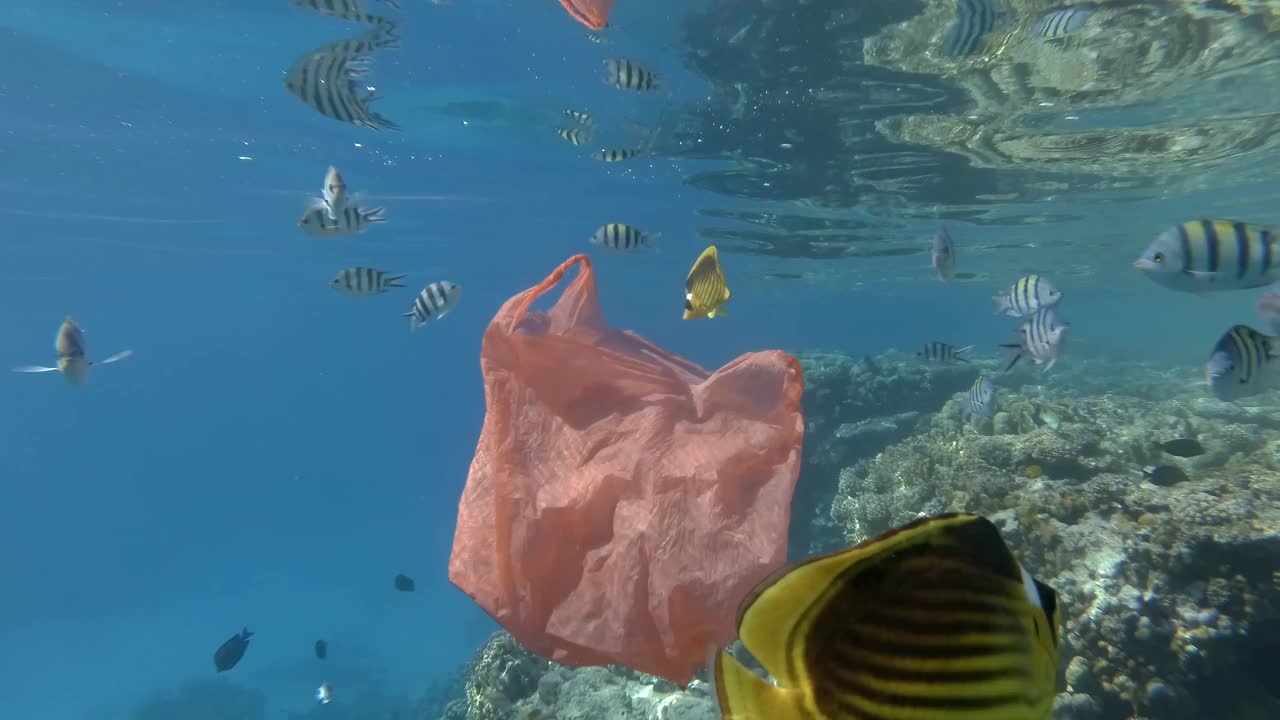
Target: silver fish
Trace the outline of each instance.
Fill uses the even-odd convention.
[[[624,149],[605,149],[594,152],[591,157],[599,161],[612,163],[626,161],[642,154],[643,150],[639,148],[628,148]]]
[[[651,91],[659,89],[662,85],[661,76],[635,61],[624,58],[612,58],[604,61],[605,69],[605,82],[615,87],[635,91]]]
[[[940,228],[934,238],[931,253],[932,265],[939,279],[943,281],[950,281],[954,277],[956,265],[956,254],[954,242],[945,228]]]
[[[330,287],[345,295],[352,296],[365,296],[385,293],[389,288],[398,287],[405,287],[398,281],[404,278],[406,274],[392,275],[373,268],[356,266],[342,270],[331,280]]]
[[[1043,370],[1047,372],[1056,362],[1065,330],[1069,327],[1069,323],[1061,319],[1052,308],[1042,308],[1023,321],[1019,330],[1022,338],[1019,344],[1003,344],[999,347],[1014,352],[1014,357],[1004,371],[1010,370],[1025,355],[1032,357],[1037,365],[1044,364]]]
[[[1206,380],[1213,395],[1220,400],[1229,402],[1260,393],[1274,386],[1275,374],[1274,362],[1280,349],[1277,345],[1277,337],[1267,335],[1246,325],[1234,325],[1217,342],[1205,367]]]
[[[437,281],[428,285],[418,294],[409,312],[402,315],[411,319],[411,332],[433,321],[444,317],[454,308],[462,296],[462,287],[458,284],[446,281]]]
[[[945,362],[951,362],[956,361],[968,363],[969,361],[961,355],[972,349],[973,345],[958,348],[949,344],[937,341],[931,341],[925,345],[923,349],[917,352],[916,356],[924,361]]]
[[[313,236],[322,237],[342,237],[365,232],[370,224],[387,222],[382,215],[384,208],[375,208],[366,210],[349,203],[334,217],[330,217],[329,208],[322,201],[318,201],[305,212],[298,222],[299,227]]]
[[[658,233],[646,233],[633,226],[619,223],[611,223],[602,226],[591,236],[590,243],[611,250],[621,252],[634,251],[643,248],[651,248],[662,235]]]
[[[14,372],[35,373],[60,371],[69,384],[77,386],[84,384],[87,380],[88,371],[91,366],[109,364],[128,358],[133,354],[133,350],[126,350],[111,356],[104,360],[95,362],[88,359],[83,329],[68,315],[60,326],[55,338],[55,350],[57,365],[53,367],[41,366],[22,366],[14,368]]]
[[[996,307],[996,312],[1015,317],[1027,316],[1041,309],[1050,307],[1061,301],[1062,294],[1049,279],[1033,274],[1021,278],[1002,294],[993,297]]]
[[[332,164],[326,174],[322,190],[324,202],[328,209],[330,218],[336,220],[339,214],[345,207],[347,196],[347,186],[341,174]]]
[[[992,417],[998,408],[997,391],[995,384],[984,375],[980,375],[966,395],[965,403],[962,414],[968,419]]]
[[[556,134],[563,139],[573,145],[577,146],[591,142],[594,136],[594,132],[590,126],[577,126],[566,128],[556,128]]]

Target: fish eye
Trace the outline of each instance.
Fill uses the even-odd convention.
[[[1153,258],[1154,262],[1159,263],[1163,263],[1165,257],[1162,252],[1157,252]]]

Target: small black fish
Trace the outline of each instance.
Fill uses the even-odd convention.
[[[245,627],[241,632],[230,637],[218,648],[214,655],[214,661],[217,672],[227,671],[233,668],[242,658],[248,646],[249,639],[254,634]]]
[[[317,659],[325,659],[327,656],[327,642],[322,639],[315,641],[314,651]]]
[[[1206,453],[1205,448],[1196,440],[1192,438],[1181,438],[1158,444],[1165,453],[1175,456],[1186,458],[1195,457]]]
[[[395,577],[394,584],[396,591],[409,592],[413,592],[415,589],[415,583],[413,579],[403,574],[399,574]]]
[[[1143,476],[1152,484],[1164,487],[1168,487],[1191,479],[1185,472],[1176,466],[1168,465],[1163,465],[1147,468],[1142,471]]]

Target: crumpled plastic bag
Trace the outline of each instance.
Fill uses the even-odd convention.
[[[791,499],[799,471],[803,431],[801,367],[796,359],[781,351],[749,352],[712,373],[629,332],[611,329],[604,323],[590,261],[582,254],[567,260],[539,285],[506,301],[485,332],[481,354],[487,413],[460,506],[449,569],[450,580],[471,597],[527,648],[555,662],[575,666],[620,664],[685,685],[706,661],[708,646],[726,647],[736,637],[736,607],[755,585],[785,561]],[[549,313],[529,312],[533,301],[553,288],[575,264],[580,270]],[[679,321],[678,291],[671,315]]]
[[[615,0],[560,0],[561,4],[572,17],[593,30],[601,30],[608,26],[608,17]]]

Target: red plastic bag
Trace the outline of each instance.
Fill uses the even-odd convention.
[[[590,261],[581,254],[567,260],[541,284],[505,302],[485,333],[481,355],[487,413],[459,510],[449,571],[450,579],[529,649],[556,662],[574,666],[620,664],[685,685],[705,662],[709,644],[724,647],[735,638],[736,607],[750,589],[785,561],[791,498],[799,470],[803,424],[800,402],[803,382],[799,362],[782,351],[750,352],[712,373],[633,334],[605,326]],[[548,314],[528,311],[534,300],[553,288],[574,264],[581,270]],[[678,292],[671,315],[679,318]]]
[[[615,0],[559,0],[572,17],[593,30],[600,30],[607,27],[609,15]]]

